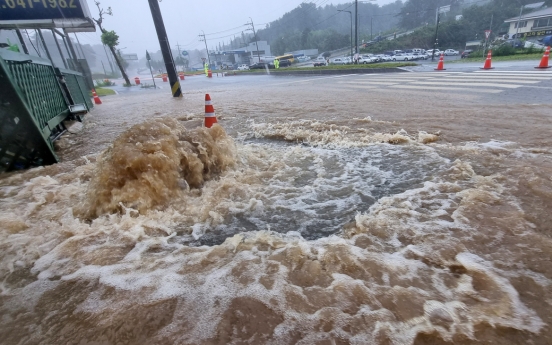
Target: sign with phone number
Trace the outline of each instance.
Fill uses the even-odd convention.
[[[30,20],[53,19],[62,19],[85,18],[85,16],[81,2],[81,0],[0,0],[0,20]]]
[[[525,33],[519,33],[516,38],[530,37],[541,36],[551,35],[552,34],[552,30],[542,30],[538,31],[534,31]]]

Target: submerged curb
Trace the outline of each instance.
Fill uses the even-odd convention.
[[[278,71],[270,70],[270,75],[277,76],[291,76],[314,75],[334,75],[357,74],[366,74],[383,73],[387,73],[410,72],[401,67],[394,67],[392,68],[366,68],[344,69],[331,69],[309,70],[302,71],[300,70],[287,71],[283,70]],[[239,76],[267,74],[265,70],[259,71],[243,73],[238,73],[234,76]],[[233,76],[233,74],[229,74],[228,76]]]
[[[340,69],[325,69],[302,71],[270,71],[270,74],[279,76],[290,75],[321,75],[344,74],[360,74],[383,73],[388,73],[409,72],[399,67],[394,67],[390,68],[362,68]]]
[[[344,69],[340,69],[330,70],[332,69],[324,70],[322,69],[318,70],[296,71],[283,71],[271,72],[271,74],[278,76],[303,75],[329,75],[352,74],[361,74],[384,73],[388,73],[407,72],[399,67],[395,67],[393,68],[366,68]]]

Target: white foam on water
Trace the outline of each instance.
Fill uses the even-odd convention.
[[[276,143],[236,143],[236,165],[220,172],[198,188],[184,188],[166,202],[144,210],[121,201],[116,212],[102,213],[93,218],[75,216],[72,208],[83,202],[98,164],[93,162],[59,173],[52,169],[30,171],[1,181],[0,220],[12,219],[0,226],[2,295],[7,302],[0,307],[5,325],[18,331],[29,326],[41,338],[52,343],[106,340],[101,336],[118,333],[109,327],[130,326],[129,337],[143,335],[149,343],[195,343],[240,341],[311,344],[327,339],[344,339],[353,344],[379,343],[412,344],[422,334],[447,341],[465,338],[476,342],[477,329],[499,327],[539,334],[547,325],[523,300],[511,279],[525,276],[546,289],[552,282],[544,275],[519,265],[520,255],[513,246],[497,246],[496,253],[487,249],[485,243],[500,243],[512,233],[519,235],[518,243],[524,244],[533,231],[502,175],[481,176],[467,160],[441,158],[438,147],[429,147],[404,132],[364,138],[345,136],[346,128],[326,128],[326,124],[302,123],[303,127],[261,124],[254,130],[262,137],[281,137],[292,141],[305,139],[315,147]],[[195,244],[218,230],[224,235],[220,244],[210,246]],[[303,223],[314,224],[314,230],[335,229],[310,241]],[[510,217],[504,224],[498,216],[477,218],[499,207]],[[29,320],[19,325],[16,318],[24,310]],[[46,320],[38,310],[50,310]],[[350,218],[335,219],[349,211]],[[364,202],[365,209],[353,209]]]

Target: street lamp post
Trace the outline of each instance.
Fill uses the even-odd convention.
[[[350,14],[351,28],[351,59],[353,56],[353,37],[352,22],[352,13],[351,11],[339,10],[337,11],[340,12],[348,12]]]
[[[373,33],[372,28],[372,24],[373,16],[370,16],[370,27],[371,41],[373,40],[373,36],[372,31]]]

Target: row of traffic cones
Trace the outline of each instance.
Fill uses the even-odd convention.
[[[209,94],[205,94],[205,127],[210,128],[217,122],[216,114]],[[94,88],[92,91],[94,99],[94,103],[98,105],[102,103],[95,90]]]
[[[210,128],[217,122],[216,114],[209,94],[205,94],[205,127]],[[92,92],[95,104],[98,105],[102,104],[102,102],[98,96],[95,90],[93,88]]]
[[[548,64],[550,52],[550,46],[548,46],[545,51],[540,63],[538,67],[534,67],[539,69],[552,68]],[[491,50],[489,50],[486,60],[483,67],[481,69],[487,70],[492,69],[494,68],[491,66],[492,54]],[[437,71],[441,71],[446,70],[444,67],[444,54],[441,54],[437,67],[435,70]]]

